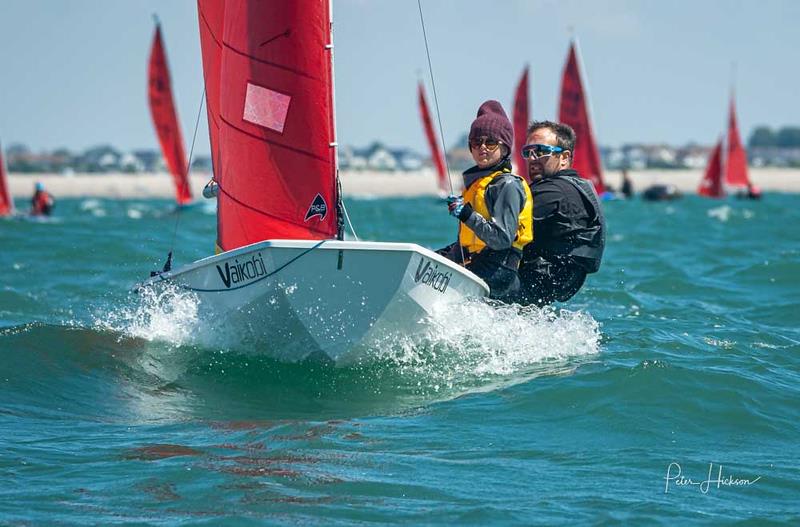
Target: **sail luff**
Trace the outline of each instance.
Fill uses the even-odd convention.
[[[339,148],[336,130],[335,75],[333,9],[332,0],[328,4],[328,44],[325,49],[328,51],[328,83],[330,87],[329,94],[330,120],[330,129],[329,133],[331,138],[330,147],[332,178],[333,186],[332,192],[335,200],[335,213],[337,217],[336,238],[342,240],[344,239],[344,231],[343,208],[339,175],[339,161],[338,156]]]
[[[515,167],[514,172],[528,180],[527,166],[521,154],[522,147],[525,145],[529,118],[529,101],[528,97],[529,89],[528,85],[529,71],[529,66],[526,65],[515,92],[513,118],[514,133],[513,158]]]
[[[559,121],[569,125],[575,130],[576,136],[575,150],[573,154],[573,168],[584,178],[592,181],[596,191],[601,194],[606,190],[603,180],[602,167],[599,152],[593,132],[588,107],[587,97],[582,83],[576,45],[573,40],[570,45],[566,63],[563,71],[559,105]]]
[[[175,187],[176,200],[179,205],[186,204],[192,200],[191,190],[188,179],[188,165],[182,136],[173,97],[168,64],[163,42],[160,24],[157,23],[152,43],[148,69],[148,97],[151,114],[165,162],[172,176]]]
[[[7,216],[13,214],[14,210],[13,198],[10,196],[7,179],[7,172],[3,153],[2,144],[0,144],[0,216]]]
[[[421,81],[418,85],[418,101],[421,118],[426,137],[437,176],[437,186],[440,192],[444,194],[449,191],[448,179],[443,154],[438,144],[435,133],[431,116],[425,95],[424,87]]]

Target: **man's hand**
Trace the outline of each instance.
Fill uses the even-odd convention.
[[[449,214],[457,218],[458,218],[464,207],[464,202],[463,197],[451,195],[447,197],[446,201],[448,206]]]

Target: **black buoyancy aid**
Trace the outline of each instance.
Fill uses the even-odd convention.
[[[596,193],[590,181],[577,176],[577,172],[571,171],[548,179],[549,183],[559,185],[562,189],[567,185],[575,189],[583,203],[583,207],[564,207],[559,210],[562,217],[560,235],[554,239],[548,240],[537,237],[534,231],[535,241],[529,246],[538,255],[548,260],[555,256],[567,256],[589,274],[599,271],[605,244],[605,219]],[[585,214],[579,209],[585,209]]]

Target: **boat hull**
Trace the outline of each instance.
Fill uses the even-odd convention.
[[[206,335],[210,332],[220,343],[287,361],[297,361],[312,357],[326,358],[341,364],[362,360],[364,350],[394,338],[416,334],[426,330],[424,318],[442,305],[488,295],[488,286],[474,274],[433,252],[414,244],[325,240],[268,240],[204,259],[172,272],[163,273],[141,284],[140,288],[173,286],[196,294],[198,302],[198,318]]]

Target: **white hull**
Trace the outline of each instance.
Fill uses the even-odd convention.
[[[238,346],[283,360],[296,361],[321,354],[339,363],[360,360],[359,350],[373,342],[396,335],[414,334],[425,330],[422,319],[440,305],[488,295],[489,289],[483,281],[462,267],[431,251],[414,244],[324,240],[268,240],[200,260],[175,271],[162,274],[145,282],[142,287],[159,287],[169,282],[192,292],[199,298],[199,318],[204,327],[233,337]]]

